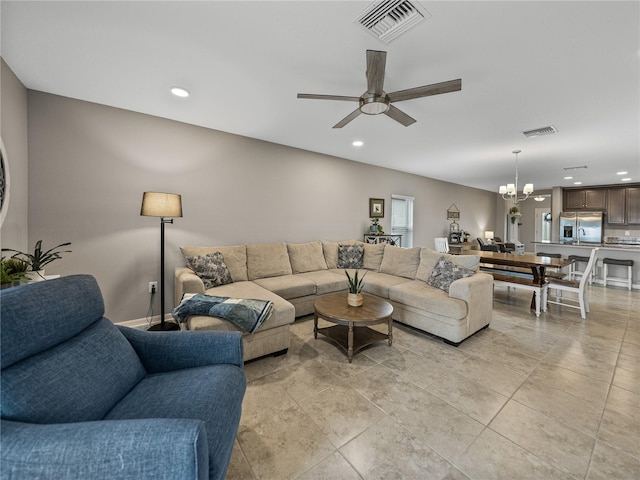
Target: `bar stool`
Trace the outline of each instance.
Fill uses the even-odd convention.
[[[608,280],[615,280],[627,283],[628,290],[632,290],[632,269],[634,262],[633,260],[618,259],[608,258],[603,258],[604,274],[604,285],[606,288]],[[627,278],[608,276],[608,265],[627,266]]]
[[[576,263],[580,262],[581,263],[585,263],[585,266],[589,261],[589,257],[585,256],[573,255],[569,255],[567,258],[574,261],[570,265],[569,278],[572,279],[577,276],[581,278],[584,272],[576,269]],[[595,264],[593,269],[592,269],[588,283],[591,284],[596,277],[596,268]]]

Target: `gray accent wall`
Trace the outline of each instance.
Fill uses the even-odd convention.
[[[179,249],[180,245],[227,245],[260,242],[303,242],[320,239],[331,240],[360,239],[369,226],[368,198],[385,198],[386,208],[382,226],[390,232],[391,194],[414,196],[414,245],[433,247],[433,238],[447,233],[446,209],[454,202],[461,211],[460,226],[476,236],[495,223],[496,197],[494,193],[195,126],[105,106],[34,91],[28,91],[29,200],[29,243],[43,238],[46,247],[70,240],[73,252],[49,267],[46,274],[90,273],[96,277],[104,294],[108,318],[116,322],[145,317],[149,304],[148,281],[159,280],[160,219],[139,216],[143,191],[158,191],[182,194],[184,216],[166,227],[166,311],[172,308],[174,267],[184,264]],[[160,300],[155,298],[154,315],[158,313]]]
[[[6,63],[0,57],[0,134],[6,150],[6,161],[8,166],[10,179],[9,210],[0,230],[0,247],[23,250],[28,248],[28,159],[27,134],[27,90]]]

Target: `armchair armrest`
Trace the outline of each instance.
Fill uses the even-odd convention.
[[[189,419],[145,419],[133,420],[103,421],[44,425],[22,423],[2,420],[1,425],[1,474],[3,479],[48,478],[125,479],[196,479],[209,479],[207,436],[204,421]]]
[[[241,332],[213,331],[185,331],[155,332],[143,331],[122,326],[117,326],[121,332],[134,348],[145,368],[150,373],[166,372],[181,369],[220,364],[232,364],[243,368],[243,351],[242,336]]]
[[[174,306],[177,306],[181,301],[184,293],[204,293],[205,291],[204,284],[200,278],[188,267],[179,267],[175,269],[174,278]]]

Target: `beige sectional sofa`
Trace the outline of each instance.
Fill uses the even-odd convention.
[[[363,269],[367,270],[363,291],[388,300],[394,307],[394,320],[443,338],[448,343],[457,344],[489,324],[492,313],[492,276],[477,271],[479,257],[471,255],[443,255],[427,248],[403,248],[387,245],[372,245],[352,240],[340,242],[317,241],[299,244],[278,243],[212,247],[182,247],[183,255],[190,258],[220,252],[233,282],[206,289],[201,278],[188,267],[178,267],[175,272],[175,305],[180,302],[184,293],[205,293],[218,296],[270,300],[274,303],[273,314],[252,334],[244,333],[245,360],[276,353],[285,353],[290,344],[289,328],[296,318],[313,313],[313,301],[320,296],[335,292],[347,291],[347,282],[343,267],[339,268],[339,245],[363,245]],[[453,281],[450,285],[448,292],[430,285],[433,269],[442,269],[442,256],[455,264],[476,271],[471,276]],[[180,327],[191,330],[238,330],[235,326],[219,318],[204,316],[192,316]]]

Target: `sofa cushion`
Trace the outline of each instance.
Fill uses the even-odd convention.
[[[363,243],[364,247],[363,268],[368,270],[372,270],[378,272],[382,263],[385,246],[385,244],[373,244]]]
[[[204,421],[210,456],[208,478],[224,478],[234,442],[228,438],[235,438],[241,414],[241,406],[246,386],[245,374],[242,368],[235,365],[219,364],[150,375],[145,378],[123,398],[107,416],[104,420],[117,420],[147,418],[151,416],[158,418],[192,418]]]
[[[355,268],[353,269],[363,268],[364,245],[360,244],[350,245],[340,244],[338,247],[338,258],[337,267],[340,268]]]
[[[462,300],[449,297],[447,293],[439,289],[430,286],[424,282],[419,280],[415,280],[393,286],[389,288],[389,299],[394,302],[422,310],[432,315],[445,317],[457,320],[464,319],[467,315],[468,308],[466,302]]]
[[[402,248],[389,245],[385,245],[384,254],[380,268],[381,273],[403,277],[413,280],[415,278],[420,260],[420,247],[408,248]]]
[[[316,285],[314,282],[299,275],[283,275],[283,276],[263,278],[254,280],[255,283],[272,292],[286,299],[297,298],[316,294]]]
[[[316,287],[316,295],[323,295],[336,292],[344,291],[348,289],[348,285],[346,276],[342,270],[334,271],[322,270],[324,271],[308,272],[297,275],[315,283]]]
[[[353,245],[359,242],[355,240],[338,241],[322,241],[323,251],[328,270],[338,268],[338,247],[340,244],[345,245]]]
[[[292,271],[286,244],[282,243],[273,243],[269,244],[247,244],[247,268],[249,280],[293,274]]]
[[[324,257],[322,244],[318,241],[299,244],[287,244],[287,248],[291,266],[293,274],[322,270],[327,270],[327,265]]]
[[[408,282],[409,280],[405,278],[387,274],[368,271],[364,280],[363,292],[375,295],[385,299],[389,298],[389,288],[396,285]]]
[[[78,422],[101,420],[113,407],[122,398],[145,376],[146,372],[132,346],[109,320],[102,318],[70,339],[54,347],[43,351],[2,370],[2,392],[1,413],[2,419],[39,424]]]
[[[445,254],[426,248],[422,248],[420,254],[420,263],[415,278],[427,282],[431,276],[432,270],[441,257],[444,257],[461,267],[466,268],[475,272],[478,270],[480,257],[479,255],[457,255]]]
[[[233,281],[235,282],[248,280],[247,271],[247,257],[245,244],[236,246],[220,246],[216,247],[204,246],[185,246],[180,248],[185,260],[188,256],[192,257],[206,255],[210,253],[220,252],[222,255],[231,275]]]
[[[224,260],[223,255],[218,251],[213,253],[209,253],[203,256],[199,255],[194,257],[186,256],[185,259],[188,267],[195,272],[198,277],[202,279],[205,289],[226,284],[233,282],[230,272]]]
[[[438,288],[448,293],[450,285],[456,280],[474,275],[473,271],[460,266],[443,256],[442,256],[433,269],[430,277],[427,283],[431,286]]]

